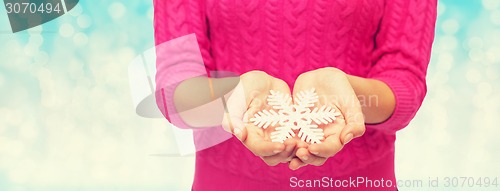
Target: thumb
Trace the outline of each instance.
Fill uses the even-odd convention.
[[[222,125],[225,130],[235,135],[239,140],[243,142],[246,140],[247,136],[247,130],[241,118],[233,116],[226,112],[224,116],[223,122]]]
[[[240,124],[236,125],[235,126],[233,129],[233,133],[241,142],[245,142],[247,138],[248,133],[247,129],[243,124],[242,122],[240,126]]]
[[[346,116],[346,125],[342,130],[340,136],[342,144],[344,145],[351,141],[354,137],[355,138],[359,137],[363,135],[365,131],[364,117],[362,113],[360,112],[352,115]]]
[[[246,110],[246,103],[244,91],[241,81],[235,88],[227,99],[227,102],[223,103],[224,105],[225,112],[222,123],[223,128],[227,131],[233,134],[241,141],[245,141],[247,136],[247,131],[243,122],[243,116]]]

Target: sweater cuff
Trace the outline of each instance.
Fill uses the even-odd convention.
[[[190,128],[181,118],[175,106],[174,99],[174,94],[175,90],[179,84],[188,79],[207,75],[206,69],[195,34],[191,34],[173,39],[160,45],[156,46],[156,64],[157,68],[156,77],[156,98],[158,106],[166,118],[174,125],[181,128]]]
[[[392,91],[395,97],[395,108],[391,116],[385,121],[381,123],[373,124],[366,124],[366,127],[376,129],[393,135],[396,131],[401,129],[407,126],[413,117],[414,117],[419,106],[416,102],[416,98],[413,91],[411,89],[412,86],[407,83],[404,79],[395,75],[386,75],[384,76],[378,76],[373,78],[381,81],[387,84]]]

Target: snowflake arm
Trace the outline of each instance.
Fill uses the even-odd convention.
[[[260,111],[254,115],[254,118],[252,118],[251,117],[250,122],[253,122],[253,124],[264,129],[265,129],[270,126],[275,126],[281,119],[281,118],[280,114],[279,114],[273,110],[262,110],[264,111]]]
[[[282,127],[277,127],[274,132],[271,133],[271,138],[272,142],[278,142],[283,143],[284,141],[285,140],[289,138],[295,137],[295,134],[291,127],[287,126],[280,126]]]
[[[317,124],[326,124],[334,122],[337,116],[340,116],[340,113],[336,112],[334,108],[324,105],[320,108],[315,108],[309,113],[307,113],[305,114],[307,119],[311,119],[313,121]]]
[[[299,131],[298,135],[302,141],[305,141],[311,143],[321,143],[321,139],[322,141],[324,138],[324,133],[322,129],[318,128],[318,126],[313,124],[311,124],[301,127],[300,131]]]
[[[302,91],[297,94],[297,99],[296,101],[298,106],[303,108],[307,108],[314,107],[314,104],[319,101],[319,98],[314,88],[311,89],[306,91]]]
[[[277,91],[272,90],[270,91],[271,95],[269,95],[267,99],[268,105],[272,106],[274,110],[275,109],[280,110],[290,109],[292,105],[292,99],[290,95],[282,93]]]

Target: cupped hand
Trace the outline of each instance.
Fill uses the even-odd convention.
[[[346,144],[354,138],[362,136],[365,132],[364,119],[360,103],[344,72],[335,68],[323,68],[301,74],[297,79],[294,86],[294,96],[298,92],[315,88],[319,98],[319,103],[315,106],[320,107],[324,105],[330,106],[341,113],[334,122],[329,124],[319,126],[324,129],[325,138],[322,143],[316,144],[312,144],[307,147],[298,148],[295,154],[299,158],[295,158],[290,162],[289,167],[294,170],[306,165],[310,165],[321,166],[331,157],[338,153]]]
[[[275,128],[271,126],[265,129],[257,126],[249,122],[249,118],[253,118],[254,114],[262,110],[269,109],[272,107],[267,105],[267,98],[272,90],[288,93],[290,92],[288,85],[283,81],[273,77],[264,72],[258,71],[251,71],[240,76],[240,82],[229,97],[225,105],[226,111],[222,124],[223,128],[232,133],[254,154],[262,158],[267,165],[274,166],[283,162],[288,162],[294,157],[296,149],[297,143],[296,139],[286,139],[284,143],[272,142],[270,137]]]

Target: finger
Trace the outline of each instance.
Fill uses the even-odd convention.
[[[291,159],[296,158],[296,154],[298,150],[298,149],[303,148],[308,149],[306,148],[310,145],[309,144],[303,141],[299,138],[297,137],[293,137],[295,138],[289,138],[292,139],[296,142],[296,145],[291,155],[290,156],[289,160],[293,160]]]
[[[333,156],[337,153],[343,148],[343,144],[341,143],[339,137],[334,134],[327,137],[326,138],[322,143],[317,144],[313,144],[308,147],[309,152],[314,155],[319,157],[328,158]]]
[[[243,118],[242,118],[244,123],[249,123],[250,119],[254,117],[255,114],[262,110],[264,106],[263,107],[262,101],[258,101],[262,98],[259,97],[251,101],[247,108],[245,113],[243,114]]]
[[[248,135],[248,131],[245,127],[243,123],[244,122],[238,121],[238,119],[235,119],[236,123],[232,123],[236,125],[231,125],[230,126],[233,131],[233,133],[239,140],[243,142],[247,140]],[[231,122],[229,122],[230,124],[231,124]]]
[[[343,145],[347,144],[349,142],[354,138],[356,138],[362,136],[366,130],[365,127],[363,114],[360,112],[349,113],[349,111],[347,112],[346,121],[346,125],[342,130],[340,134],[341,140]]]
[[[342,144],[346,144],[354,138],[360,137],[364,134],[365,130],[364,114],[362,112],[361,106],[359,100],[354,95],[352,96],[345,96],[342,102],[340,110],[345,119],[346,125],[340,134]]]
[[[233,134],[241,141],[245,141],[247,137],[247,131],[243,122],[240,117],[231,116],[231,114],[226,112],[224,115],[224,116],[221,126],[222,124],[223,129]]]
[[[292,170],[297,170],[302,167],[306,166],[307,164],[303,162],[298,158],[294,158],[290,161],[289,166],[289,168]]]
[[[268,165],[273,166],[277,165],[277,164],[290,161],[293,158],[291,157],[295,148],[295,142],[289,142],[285,141],[285,150],[282,152],[271,156],[267,156],[261,157]]]
[[[305,163],[300,159],[296,157],[293,157],[289,164],[289,168],[293,170],[296,170],[304,166],[307,166],[307,164]],[[294,150],[295,155],[296,155],[298,150],[301,149],[307,149],[309,145],[305,142],[301,140],[296,138],[295,140],[297,143],[296,142],[296,147]]]
[[[282,143],[270,142],[262,140],[260,141],[255,141],[251,143],[247,144],[245,144],[255,155],[260,156],[271,156],[279,153],[284,151],[285,147]]]
[[[260,156],[271,156],[280,153],[285,150],[285,146],[283,143],[273,142],[268,141],[263,139],[261,134],[260,136],[256,129],[251,130],[248,128],[260,128],[258,127],[252,126],[254,127],[246,127],[247,131],[247,139],[243,142],[250,151],[252,151],[255,155]]]
[[[301,163],[303,163],[300,159],[296,158],[293,158],[289,163],[289,169],[294,170],[298,170],[296,169],[300,168]]]
[[[311,155],[307,149],[303,148],[298,148],[296,152],[296,156],[302,160],[303,162],[307,163],[307,162],[311,157]]]
[[[248,123],[248,122],[251,117],[249,116],[252,116],[259,111],[260,111],[263,106],[259,101],[254,101],[257,99],[253,99],[255,100],[251,101],[248,107],[244,113],[242,118],[237,118],[233,117],[228,119],[235,119],[235,120],[228,123],[232,124],[234,126],[230,126],[229,129],[232,127],[236,130],[235,131],[234,133],[236,136],[240,141],[244,141],[246,140],[248,136],[248,132],[246,129],[246,125],[252,125],[254,124],[252,123]],[[240,131],[242,135],[237,135]]]
[[[285,147],[284,151],[279,153],[275,155],[262,157],[262,158],[266,160],[275,161],[275,159],[278,163],[282,162],[286,162],[290,161],[293,157],[294,155],[294,151],[296,146],[296,142],[291,139],[287,139],[283,144],[285,145]]]
[[[303,142],[300,138],[296,137],[297,144],[296,142],[297,148],[308,148],[309,144],[304,141]]]
[[[282,154],[291,160],[292,157],[295,156],[295,150],[297,145],[297,141],[295,139],[291,138],[284,140],[285,150],[286,151]]]
[[[326,162],[327,158],[316,156],[311,154],[308,149],[303,148],[299,148],[299,149],[296,154],[299,159],[306,164],[308,164],[316,166],[320,166],[324,164]]]
[[[247,109],[243,87],[241,81],[233,90],[229,96],[223,96],[227,101],[223,100],[224,110],[224,116],[221,124],[224,129],[229,132],[234,134],[241,141],[245,141],[247,136],[247,131],[242,120],[244,114]]]
[[[268,156],[266,157],[261,157],[262,160],[269,166],[275,166],[279,164],[281,162],[279,157],[275,156]]]
[[[248,106],[243,106],[245,111],[242,113],[238,112],[240,111],[239,109],[231,113],[236,113],[235,115],[231,114],[230,115],[232,116],[227,119],[235,119],[233,120],[228,120],[229,126],[228,128],[232,130],[237,129],[241,130],[240,131],[236,130],[235,133],[236,137],[242,141],[246,140],[248,135],[248,131],[246,129],[245,123],[248,123],[249,119],[254,115],[264,107],[263,103],[261,100],[266,96],[262,95],[257,95],[259,96],[252,96],[253,98],[254,99],[250,100]],[[241,135],[236,135],[236,133],[238,133],[241,132]],[[242,106],[240,102],[240,107]],[[251,124],[246,124],[249,125],[253,125]]]
[[[300,159],[296,158],[293,158],[289,163],[289,169],[294,170],[296,170],[300,168],[303,163]]]

